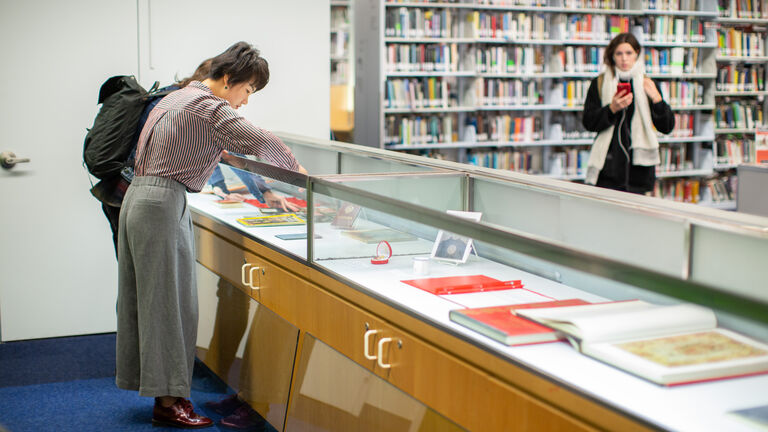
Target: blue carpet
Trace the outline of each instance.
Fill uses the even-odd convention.
[[[115,368],[115,333],[12,342],[0,344],[0,387],[27,385],[114,376]]]
[[[180,429],[152,427],[151,422],[153,399],[139,396],[137,392],[121,390],[116,387],[112,377],[16,387],[0,388],[0,423],[11,432],[55,431],[65,432],[96,431],[157,431],[168,430],[177,431]],[[222,394],[193,390],[191,399],[197,411],[219,420],[219,416],[205,410],[203,404],[209,401],[216,401],[222,398]],[[221,430],[215,426],[204,430],[212,431]]]
[[[151,420],[154,399],[138,396],[137,392],[117,389],[114,381],[115,349],[115,334],[105,334],[7,343],[0,345],[0,431],[23,432],[142,431],[179,431],[174,428],[152,427]],[[216,401],[233,392],[203,365],[197,361],[194,374],[191,400],[197,412],[218,421],[222,417],[205,409],[204,404],[209,401]],[[216,426],[204,430],[208,431],[229,430]]]

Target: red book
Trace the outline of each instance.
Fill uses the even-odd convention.
[[[449,314],[450,320],[506,345],[521,345],[556,341],[561,339],[561,334],[555,330],[518,316],[515,313],[515,309],[546,308],[589,304],[580,298],[523,304],[451,310]]]
[[[482,275],[474,275],[470,276],[461,276],[407,280],[403,280],[402,282],[436,295],[459,294],[509,289],[522,288],[523,286],[520,280],[510,281],[501,281]]]

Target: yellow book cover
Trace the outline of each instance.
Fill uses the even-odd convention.
[[[287,213],[289,214],[274,215],[250,217],[245,217],[236,219],[237,222],[246,227],[258,227],[281,226],[304,225],[306,222],[295,214],[293,213]]]

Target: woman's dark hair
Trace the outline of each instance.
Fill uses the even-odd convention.
[[[182,79],[177,81],[176,85],[181,88],[186,87],[190,82],[195,81],[202,81],[208,77],[210,73],[211,67],[212,59],[206,59],[199,65],[195,71],[192,76]]]
[[[636,37],[630,33],[621,33],[612,39],[604,53],[604,63],[613,69],[615,68],[615,63],[613,56],[618,46],[624,43],[628,43],[639,56],[641,50],[641,46]],[[637,61],[641,61],[639,58]]]
[[[260,52],[249,44],[241,41],[236,43],[220,54],[212,58],[210,70],[208,77],[217,80],[223,78],[226,74],[229,78],[227,84],[233,86],[245,82],[249,83],[258,91],[265,87],[269,80],[269,70],[267,61],[260,56]]]

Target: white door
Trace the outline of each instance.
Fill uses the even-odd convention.
[[[82,164],[82,145],[86,127],[90,127],[96,112],[99,86],[111,75],[138,73],[137,3],[131,0],[80,0],[73,2],[0,0],[0,151],[11,151],[32,161],[7,170],[0,170],[0,341],[6,341],[115,331],[116,263],[109,227],[98,202],[89,193],[90,183]]]

